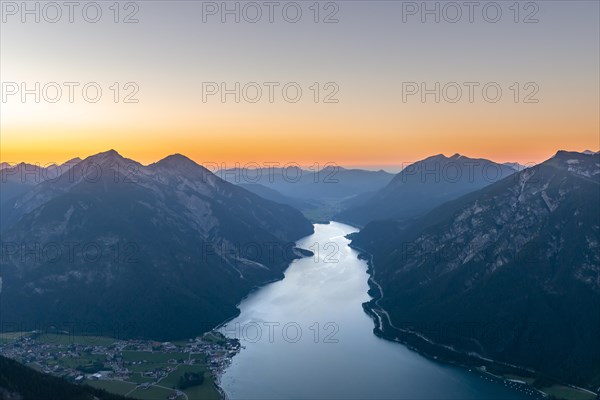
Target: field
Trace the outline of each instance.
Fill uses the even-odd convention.
[[[97,363],[102,363],[105,359],[105,355],[95,354],[87,354],[83,356],[78,358],[63,358],[58,360],[58,363],[66,367],[72,368],[83,367],[89,367]]]
[[[189,355],[185,353],[171,353],[140,351],[122,351],[123,360],[131,363],[135,362],[135,365],[128,365],[128,369],[137,373],[131,375],[128,382],[110,381],[103,381],[105,385],[104,389],[111,392],[123,394],[136,398],[144,400],[165,399],[177,386],[180,378],[186,372],[204,373],[205,380],[202,385],[184,390],[189,399],[199,399],[216,400],[221,398],[215,388],[212,375],[206,366],[206,360],[204,354],[195,354]],[[166,376],[158,380],[154,378],[143,376],[143,372],[150,372],[158,370],[163,370],[167,368],[175,369]],[[170,364],[168,360],[186,361],[190,358],[194,359],[197,364]],[[157,382],[147,388],[135,387],[139,384]],[[128,390],[123,393],[119,390],[123,388],[123,383]],[[115,383],[115,390],[110,386]]]
[[[221,399],[220,395],[215,388],[211,384],[210,386],[205,384],[201,385],[202,386],[194,387],[190,388],[184,391],[187,395],[190,400],[194,399],[203,400],[217,400]]]
[[[541,390],[549,395],[554,396],[559,399],[570,400],[593,400],[597,397],[594,394],[569,387],[560,385],[553,385],[555,386],[548,387],[541,389]]]
[[[165,378],[160,381],[160,385],[172,388],[176,387],[179,381],[179,378],[187,372],[191,372],[203,374],[207,379],[210,375],[205,366],[199,365],[183,365],[178,367],[176,371],[174,371]]]
[[[120,381],[90,381],[89,384],[95,387],[101,388],[113,393],[121,394],[138,399],[145,400],[165,399],[168,395],[172,393],[177,386],[180,377],[186,372],[194,372],[204,374],[205,380],[203,384],[199,386],[189,388],[183,391],[187,395],[189,399],[216,400],[220,399],[220,395],[214,386],[212,375],[207,369],[205,365],[178,365],[175,370],[161,380],[155,385],[145,388],[138,387],[138,383],[149,383],[155,381],[138,375],[130,381],[135,381],[136,383]],[[166,364],[159,364],[153,363],[148,365],[153,368]]]
[[[121,381],[108,381],[88,381],[87,384],[96,388],[103,389],[109,392],[117,394],[124,395],[129,392],[136,388],[136,385],[132,383]]]
[[[127,395],[137,399],[146,400],[163,400],[167,398],[171,394],[175,391],[172,390],[156,386],[152,386],[145,389],[139,388],[136,389],[132,392]]]
[[[4,332],[0,334],[0,344],[11,342],[21,338],[22,337],[26,336],[30,336],[32,334],[29,332]]]
[[[560,385],[551,385],[553,386],[544,387],[540,389],[543,392],[558,399],[565,400],[593,400],[597,397],[595,395],[590,393],[566,386]],[[530,385],[533,385],[536,379],[532,377],[524,377],[516,375],[506,374],[502,376],[507,379],[511,379],[516,380],[523,381]]]

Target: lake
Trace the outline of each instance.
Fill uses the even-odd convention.
[[[381,339],[373,334],[373,321],[363,312],[362,303],[369,300],[367,267],[366,262],[357,258],[358,253],[349,247],[345,236],[358,229],[341,223],[333,222],[329,224],[316,224],[314,234],[297,242],[298,246],[315,251],[315,256],[293,261],[286,271],[284,279],[267,285],[250,294],[239,306],[241,314],[220,330],[227,336],[239,338],[244,347],[221,376],[221,385],[230,399],[495,399],[527,399],[525,394],[506,388],[500,383],[487,380],[477,373],[428,359],[400,344]]]

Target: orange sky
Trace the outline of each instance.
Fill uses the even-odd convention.
[[[398,23],[399,2],[344,2],[337,24],[316,24],[310,20],[294,24],[198,24],[197,13],[200,2],[143,2],[137,24],[125,25],[104,20],[99,23],[27,24],[16,18],[2,24],[0,68],[2,82],[26,83],[30,87],[36,82],[98,82],[104,93],[99,103],[84,102],[79,91],[73,104],[63,98],[58,103],[23,101],[18,94],[2,100],[0,112],[0,159],[5,162],[58,163],[73,157],[84,157],[112,148],[145,164],[174,153],[182,153],[201,163],[238,163],[293,162],[304,165],[332,163],[344,166],[397,166],[438,153],[483,157],[497,161],[539,162],[550,157],[558,150],[600,149],[599,53],[598,2],[544,2],[540,10],[540,24],[515,24],[510,18],[493,25],[486,22],[447,24]],[[301,101],[293,104],[282,100],[279,91],[274,102],[219,101],[218,95],[203,103],[202,88],[204,82],[279,82],[296,82],[304,89]],[[428,100],[423,103],[418,95],[403,102],[402,83],[423,81],[430,87],[436,82],[499,82],[504,97],[495,104],[482,100],[480,91],[472,103],[463,98],[456,103]],[[137,103],[115,102],[110,87],[118,81],[122,100],[126,81],[138,85]],[[527,104],[522,101],[526,81],[538,85],[537,104]],[[327,104],[322,101],[327,81],[337,84],[336,104]],[[515,104],[510,86],[519,81],[521,99]],[[315,104],[310,87],[318,81],[321,100]]]
[[[320,119],[301,118],[315,114],[302,109],[290,113],[276,112],[277,119],[270,117],[273,107],[262,107],[249,117],[241,110],[232,110],[228,119],[221,115],[199,118],[193,114],[176,116],[175,120],[186,121],[170,127],[170,115],[158,115],[149,121],[135,113],[135,104],[128,118],[115,123],[109,116],[118,114],[109,109],[104,112],[110,122],[84,123],[40,121],[2,125],[0,157],[5,162],[57,163],[76,156],[83,157],[113,148],[126,156],[144,163],[150,163],[170,154],[181,153],[201,163],[236,163],[293,162],[303,165],[331,163],[346,166],[396,166],[440,153],[451,155],[455,153],[491,159],[499,162],[514,161],[524,163],[539,162],[548,158],[560,149],[581,151],[599,149],[598,123],[591,106],[559,110],[559,105],[531,104],[527,110],[514,110],[515,105],[462,105],[397,105],[401,112],[390,106],[362,114],[347,106],[332,105],[333,112]],[[148,113],[142,108],[141,115]]]

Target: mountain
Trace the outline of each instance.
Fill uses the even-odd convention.
[[[37,184],[47,180],[52,180],[56,179],[74,165],[82,160],[79,158],[74,158],[60,165],[54,164],[43,166],[37,164],[19,163],[14,165],[5,162],[0,164],[0,205],[5,202],[25,193]]]
[[[291,207],[266,200],[244,189],[226,182],[186,157],[175,154],[147,167],[125,158],[113,150],[86,158],[57,179],[40,183],[23,195],[7,203],[2,215],[4,221],[2,270],[3,286],[1,308],[3,323],[44,324],[66,323],[91,324],[112,331],[114,324],[126,324],[130,329],[122,335],[165,340],[194,337],[238,313],[236,304],[256,286],[280,278],[291,260],[300,256],[293,242],[313,232],[313,226],[299,212]]]
[[[483,159],[474,159],[456,154],[449,158],[441,154],[420,161],[408,166],[395,176],[389,184],[371,196],[364,196],[361,200],[348,204],[349,208],[338,214],[335,219],[357,225],[363,226],[372,221],[382,219],[394,219],[401,220],[406,223],[443,203],[498,181],[514,173],[515,169]]]
[[[367,309],[388,313],[395,326],[387,330],[413,331],[461,351],[477,353],[484,357],[531,368],[543,374],[573,383],[595,388],[600,385],[600,252],[600,156],[561,151],[549,160],[436,208],[407,227],[396,221],[379,221],[371,223],[353,237],[353,245],[366,250],[372,255],[373,290],[379,291],[380,297],[368,304]]]
[[[35,164],[19,163],[20,164],[13,165],[5,164],[3,168],[0,171],[0,204],[12,199],[15,197],[23,194],[29,190],[35,185],[48,179],[49,175],[45,168]]]
[[[521,171],[527,168],[528,168],[528,166],[517,162],[504,162],[506,163],[501,164],[508,167],[516,171]]]
[[[259,184],[271,189],[275,190],[288,197],[305,200],[317,201],[324,200],[340,200],[363,193],[380,189],[390,182],[394,175],[381,170],[377,171],[372,171],[356,169],[347,169],[337,166],[328,166],[318,170],[308,170],[293,166],[288,168],[259,168],[255,169],[239,168],[224,170],[217,173],[221,178],[236,184]]]
[[[60,170],[60,174],[65,172],[72,167],[82,161],[82,159],[78,157],[75,157],[63,163],[58,165],[54,164],[50,167],[54,167],[58,166]]]
[[[103,390],[98,389],[85,385],[74,385],[61,378],[56,377],[42,373],[21,364],[16,361],[0,356],[0,399],[11,400],[39,400],[43,399],[78,400],[114,400],[127,399],[124,397],[108,393]]]
[[[307,200],[299,199],[294,198],[286,196],[275,190],[260,184],[240,184],[239,186],[261,197],[281,204],[285,204],[293,207],[299,210],[308,209],[314,209],[317,205]]]

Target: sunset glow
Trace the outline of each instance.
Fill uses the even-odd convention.
[[[202,24],[202,6],[193,2],[143,2],[135,24],[115,24],[111,21],[25,24],[11,17],[2,25],[0,65],[3,85],[0,158],[7,162],[51,163],[89,155],[112,148],[131,158],[148,164],[172,153],[183,153],[200,163],[292,162],[304,165],[335,163],[339,165],[391,168],[438,153],[458,153],[500,161],[541,162],[560,150],[599,150],[599,119],[598,2],[545,2],[538,24],[517,24],[504,20],[496,24],[420,24],[418,20],[401,23],[402,6],[386,2],[347,2],[340,8],[339,23],[315,24],[309,20],[295,23],[222,24],[218,17]],[[250,87],[237,103],[234,95],[206,95],[206,82],[223,83],[229,89],[255,81],[264,91],[256,104],[245,100],[254,93]],[[435,94],[406,96],[405,82],[423,83],[430,91],[439,81],[441,101],[436,102]],[[92,81],[102,88],[101,100],[93,104],[82,98],[82,86]],[[281,88],[290,81],[302,88],[302,99],[294,103],[284,100]],[[32,90],[39,81],[42,100],[37,104],[33,95],[11,94],[11,82]],[[491,82],[503,89],[501,99],[494,103],[483,98],[482,87]],[[54,104],[45,100],[55,89],[42,93],[46,83],[55,81],[63,89],[62,98]],[[455,83],[463,89],[461,100],[452,103],[453,87],[441,91],[447,83]],[[64,82],[78,82],[73,103],[69,102]],[[269,101],[264,82],[277,82],[273,102]],[[464,82],[478,82],[472,102]],[[336,84],[334,102],[324,101],[334,91],[327,84]],[[534,89],[525,85],[535,84],[534,102],[525,101]],[[528,37],[527,44],[516,41],[502,38]],[[429,51],[432,42],[445,51]],[[123,101],[133,91],[134,104]],[[371,30],[368,40],[361,36],[362,30]],[[316,104],[314,82],[320,87]],[[119,88],[117,103],[114,82]]]

